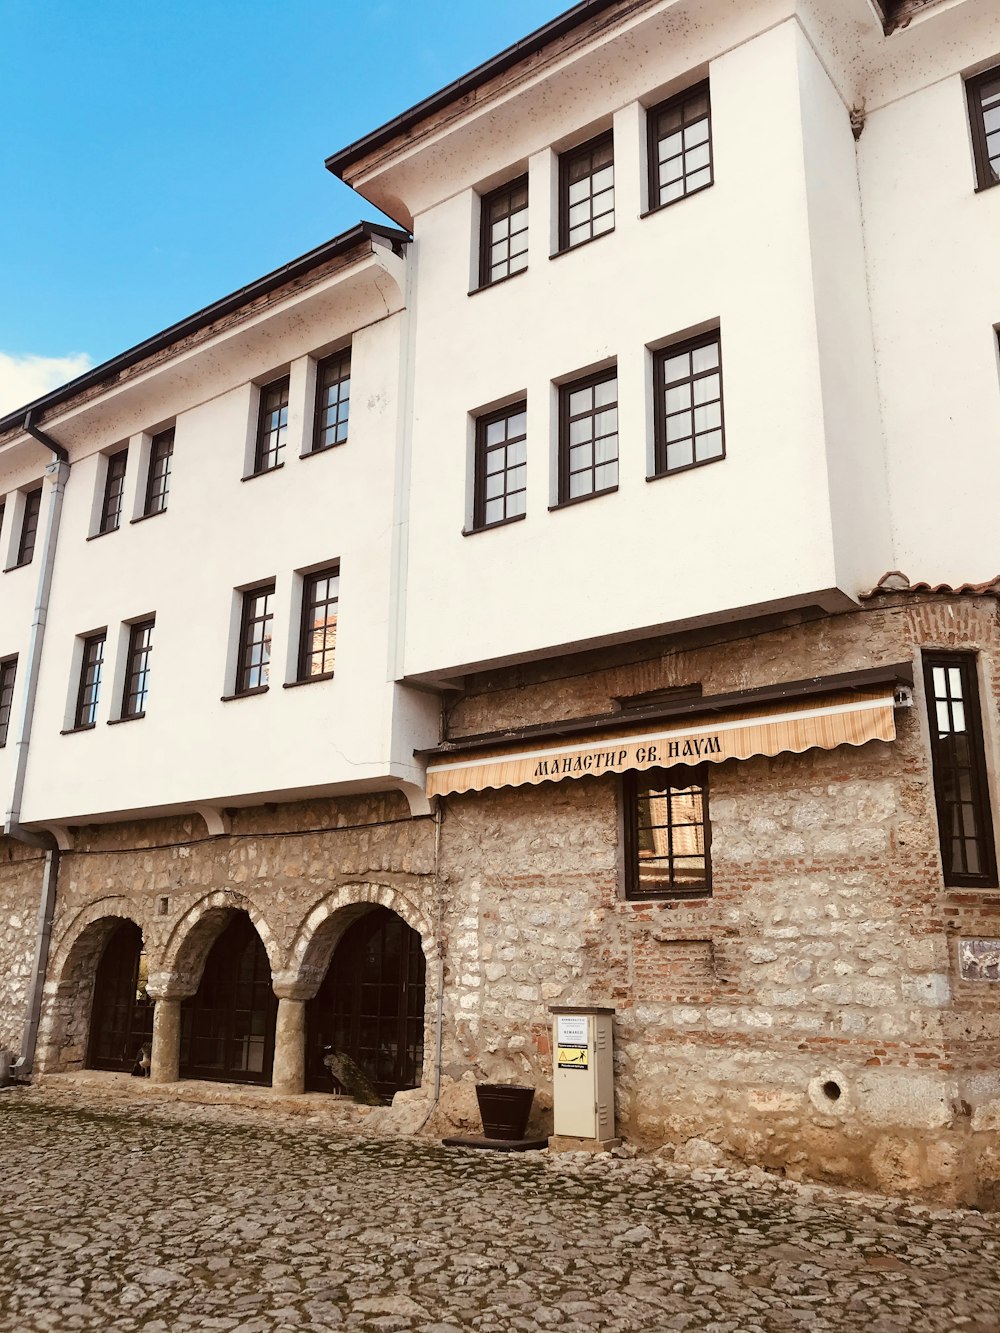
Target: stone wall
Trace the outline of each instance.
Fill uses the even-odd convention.
[[[41,894],[44,853],[0,836],[0,1050],[11,1051],[16,1058],[20,1053],[24,1023],[27,1016],[36,942],[36,930]]]

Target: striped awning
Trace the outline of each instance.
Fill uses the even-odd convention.
[[[890,685],[869,691],[808,698],[726,712],[723,716],[691,715],[661,723],[625,726],[575,739],[494,747],[459,756],[435,755],[427,766],[427,795],[435,796],[664,767],[802,752],[814,748],[830,750],[843,745],[859,746],[873,740],[888,742],[895,740],[894,693]]]

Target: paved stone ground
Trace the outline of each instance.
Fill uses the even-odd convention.
[[[1000,1329],[1000,1217],[915,1206],[783,1182],[758,1172],[690,1171],[649,1158],[509,1156],[441,1148],[425,1140],[364,1137],[306,1117],[229,1106],[203,1106],[47,1085],[0,1094],[0,1331],[83,1330],[158,1333],[216,1329],[255,1333],[348,1330],[394,1333],[537,1333],[650,1333],[685,1329],[696,1333],[998,1333]]]

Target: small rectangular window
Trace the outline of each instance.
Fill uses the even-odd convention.
[[[281,456],[286,443],[289,399],[289,377],[285,376],[261,388],[260,397],[254,472],[259,473],[274,469],[281,461]]]
[[[966,85],[978,188],[983,189],[1000,184],[1000,66],[969,80]]]
[[[613,133],[609,131],[560,157],[560,250],[567,250],[614,229],[614,164]]]
[[[126,675],[121,714],[122,718],[138,718],[144,715],[149,685],[154,617],[134,624],[130,628]]]
[[[998,884],[975,656],[968,654],[924,653],[924,683],[929,718],[934,784],[944,881],[947,886],[994,887]]]
[[[121,450],[107,458],[107,467],[99,530],[102,534],[117,530],[120,524],[123,502],[127,461],[127,450]]]
[[[11,714],[13,705],[14,688],[16,673],[17,657],[0,662],[0,748],[4,747],[7,742]]]
[[[705,82],[672,98],[649,111],[647,118],[648,131],[649,201],[650,210],[665,206],[713,184],[713,171],[709,85]]]
[[[618,483],[618,392],[616,367],[560,387],[560,416],[559,503],[616,489]]]
[[[507,521],[525,515],[527,474],[526,461],[526,402],[521,402],[479,419],[476,423],[476,439],[474,515],[474,527],[478,529]]]
[[[41,507],[42,487],[37,488],[25,494],[20,536],[18,546],[16,565],[21,566],[31,562],[35,547]]]
[[[654,412],[656,476],[719,460],[725,456],[722,391],[721,342],[719,331],[664,348],[654,354]]]
[[[102,677],[106,636],[105,631],[84,638],[82,660],[74,724],[75,728],[86,728],[95,725]]]
[[[629,773],[623,779],[625,807],[626,896],[630,898],[678,898],[708,895],[711,890],[710,837],[707,774],[703,765],[699,768],[678,767]]]
[[[330,675],[334,672],[335,662],[339,593],[339,564],[305,576],[303,582],[302,616],[297,680],[304,681]]]
[[[268,683],[275,586],[274,582],[243,593],[243,599],[237,669],[236,694],[243,694],[267,687]]]
[[[524,175],[483,197],[481,201],[480,256],[480,286],[487,286],[526,269],[528,260],[528,176]]]
[[[351,349],[347,348],[319,362],[317,369],[317,384],[312,452],[319,452],[345,442],[348,437],[351,373]]]
[[[174,446],[175,431],[172,427],[153,436],[150,446],[149,462],[143,514],[147,516],[160,513],[166,509],[168,496]]]

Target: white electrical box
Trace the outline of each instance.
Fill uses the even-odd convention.
[[[558,1007],[549,1009],[552,1016],[554,1135],[576,1138],[604,1143],[615,1139],[613,1063],[613,1008]]]

